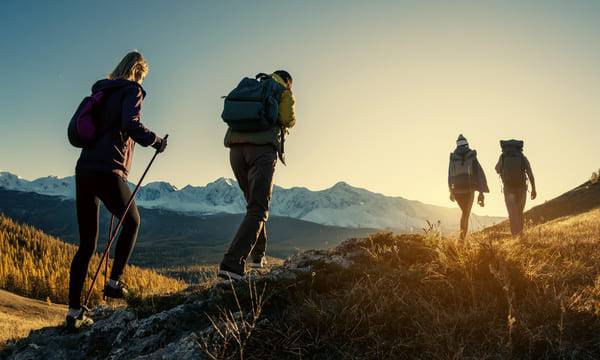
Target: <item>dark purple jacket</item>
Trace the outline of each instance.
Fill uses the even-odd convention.
[[[94,146],[82,149],[76,168],[76,172],[111,172],[126,178],[129,172],[133,156],[134,144],[137,143],[145,147],[153,144],[162,140],[140,122],[142,103],[146,93],[139,83],[126,80],[112,80],[104,79],[95,83],[92,88],[92,93],[104,91],[102,110],[98,116],[99,121],[102,125],[99,130],[101,134]]]

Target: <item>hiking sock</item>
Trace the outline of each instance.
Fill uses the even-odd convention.
[[[109,279],[108,284],[108,286],[112,287],[114,289],[118,289],[119,287],[119,281],[117,280]]]
[[[68,316],[75,318],[79,317],[79,316],[81,313],[81,309],[77,309],[69,308],[67,313],[67,317]]]

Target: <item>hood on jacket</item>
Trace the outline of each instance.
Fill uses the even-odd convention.
[[[92,87],[92,93],[96,93],[100,91],[115,90],[120,88],[131,87],[136,87],[142,91],[142,96],[145,97],[146,93],[142,86],[138,83],[133,81],[122,79],[110,80],[112,79],[101,79],[95,83]]]

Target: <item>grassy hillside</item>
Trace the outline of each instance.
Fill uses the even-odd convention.
[[[534,207],[525,213],[527,220],[534,223],[539,223],[555,219],[561,217],[578,214],[600,207],[600,182],[595,182],[587,181],[579,186],[545,203]]]
[[[63,322],[67,307],[63,305],[59,305],[37,300],[29,299],[1,290],[0,291],[0,345],[5,342],[26,336],[32,330],[48,326],[56,326]]]
[[[433,236],[378,234],[365,239],[351,240],[328,252],[311,252],[295,258],[287,267],[297,267],[296,276],[258,277],[250,288],[266,289],[259,307],[247,284],[237,285],[236,293],[204,287],[196,293],[163,298],[163,300],[134,304],[140,316],[166,309],[181,302],[183,295],[186,303],[211,297],[197,315],[187,314],[194,322],[178,324],[201,334],[207,334],[208,316],[216,320],[221,334],[198,340],[198,351],[211,353],[217,358],[238,358],[241,348],[246,359],[295,359],[299,358],[344,359],[422,358],[430,359],[571,358],[591,359],[600,357],[600,209],[586,213],[556,220],[528,228],[521,242],[508,237],[503,232],[478,234],[464,247],[453,240]],[[239,324],[228,312],[236,313],[241,307],[243,315],[260,313],[259,319],[244,323],[245,333],[235,330]]]
[[[0,288],[30,298],[46,300],[57,303],[67,303],[69,274],[70,263],[76,250],[75,246],[64,243],[30,226],[20,225],[0,214]],[[185,286],[184,282],[160,275],[153,271],[132,266],[127,266],[124,276],[124,281],[137,293],[143,297],[153,294],[173,292],[180,290]],[[101,289],[104,281],[100,279],[95,285],[91,300],[92,305],[98,303],[101,299]],[[97,268],[99,261],[99,256],[95,255],[90,264],[90,273]],[[85,289],[87,289],[93,274],[89,274]]]
[[[175,267],[162,271],[192,280],[199,284],[176,293],[132,299],[127,310],[99,312],[99,316],[129,321],[128,326],[114,325],[107,339],[106,321],[79,337],[66,337],[51,329],[38,332],[7,350],[14,355],[23,351],[35,358],[43,358],[49,351],[71,351],[68,356],[84,355],[100,359],[116,353],[119,358],[134,358],[140,355],[159,358],[171,349],[215,359],[465,359],[545,358],[560,359],[600,359],[600,209],[596,209],[595,184],[588,184],[536,208],[548,215],[530,224],[519,239],[513,239],[501,226],[471,235],[466,244],[432,234],[397,235],[386,233],[348,240],[331,250],[315,250],[295,255],[269,272],[251,276],[251,280],[233,285],[215,281],[214,268],[209,266]],[[118,338],[117,348],[104,345]],[[37,349],[25,346],[28,342],[38,345]]]
[[[584,213],[600,207],[600,182],[596,180],[592,181],[588,181],[565,193],[555,198],[536,206],[525,212],[525,219],[526,225],[532,225],[539,224],[562,217],[571,216]],[[505,231],[509,231],[509,222],[507,220],[494,226],[488,227],[484,232]]]

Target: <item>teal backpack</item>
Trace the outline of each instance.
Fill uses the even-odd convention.
[[[501,167],[500,176],[505,187],[510,188],[517,188],[521,189],[527,187],[527,181],[525,169],[525,164],[523,152],[523,148],[524,142],[520,140],[504,140],[499,142],[502,148],[501,163]]]
[[[224,99],[224,108],[221,116],[223,120],[231,129],[237,131],[250,132],[263,131],[278,126],[279,100],[285,88],[268,75],[261,73],[254,78],[245,77]]]

